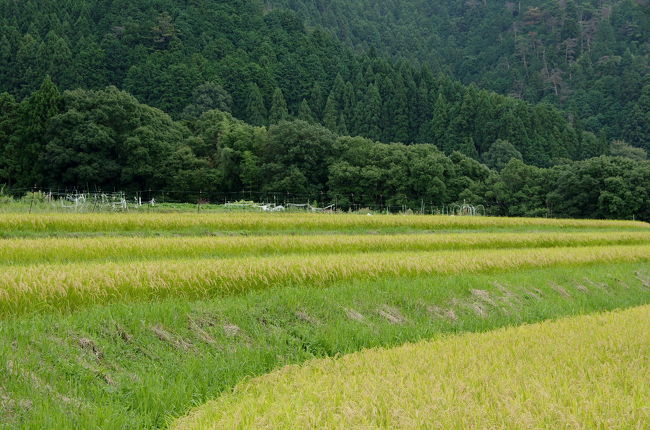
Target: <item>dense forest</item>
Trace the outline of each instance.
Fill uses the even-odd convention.
[[[417,208],[423,200],[440,206],[465,200],[489,206],[494,214],[515,215],[639,218],[650,219],[650,168],[646,152],[650,130],[650,83],[647,71],[648,40],[645,21],[638,24],[639,43],[621,41],[616,46],[628,45],[634,65],[611,67],[612,73],[634,73],[629,84],[621,84],[621,77],[583,70],[585,90],[601,91],[596,78],[616,84],[610,95],[592,95],[608,109],[581,103],[577,88],[566,101],[533,84],[540,57],[538,51],[526,59],[531,75],[522,77],[526,94],[514,94],[504,83],[518,81],[476,53],[474,73],[450,56],[451,42],[430,43],[419,36],[425,30],[399,26],[400,21],[422,24],[394,1],[381,7],[367,1],[367,14],[332,4],[297,2],[267,4],[261,1],[161,0],[112,1],[74,0],[66,2],[0,0],[0,183],[10,189],[82,188],[128,190],[177,190],[187,197],[193,193],[256,191],[300,194],[319,201],[336,198],[341,205],[404,205]],[[458,36],[457,44],[469,49],[471,34],[481,55],[500,46],[487,40],[490,27],[478,23],[497,21],[496,14],[477,14],[472,24],[456,18],[434,30]],[[396,21],[390,37],[380,32],[382,21],[373,20],[372,11]],[[402,31],[413,31],[413,44],[432,51],[399,48]],[[629,18],[639,22],[643,4],[631,4]],[[591,60],[589,50],[576,53],[575,62]],[[483,4],[446,10],[454,13],[487,6]],[[341,14],[347,10],[359,19],[345,23]],[[366,28],[378,37],[365,36],[354,28]],[[306,28],[299,15],[320,26]],[[619,102],[620,91],[628,91],[626,102]],[[334,23],[349,30],[331,31]],[[603,117],[594,123],[590,111]],[[544,62],[552,59],[550,44]],[[594,51],[599,38],[589,41]],[[611,13],[612,27],[619,27]]]
[[[611,139],[621,139],[650,150],[650,123],[647,114],[650,110],[650,2],[646,0],[526,0],[513,1],[455,0],[436,1],[426,0],[365,0],[357,1],[335,0],[266,0],[268,8],[283,7],[292,9],[311,24],[324,27],[362,52],[374,49],[397,58],[405,58],[430,65],[433,69],[443,71],[466,84],[475,83],[480,87],[532,102],[547,102],[561,107],[581,120],[584,128],[596,133],[601,132]]]
[[[521,154],[507,141],[497,140],[485,154],[485,165],[458,151],[446,154],[431,144],[382,143],[361,137],[339,136],[322,126],[301,120],[282,120],[269,127],[250,125],[223,111],[211,110],[192,120],[176,121],[162,111],[140,103],[131,95],[114,87],[98,90],[73,90],[62,92],[47,78],[41,88],[19,103],[6,95],[0,99],[0,141],[6,143],[0,161],[0,178],[14,188],[73,189],[144,191],[167,191],[189,201],[223,194],[250,191],[300,196],[305,201],[328,202],[335,200],[341,208],[402,206],[417,210],[422,203],[438,207],[464,201],[487,206],[491,215],[548,216],[650,219],[650,162],[634,148],[626,145],[616,148],[619,157],[603,156],[581,161],[565,161],[551,168],[534,167],[523,163]]]
[[[62,89],[100,89],[111,84],[128,91],[142,102],[161,109],[178,119],[194,117],[207,109],[220,108],[253,125],[271,124],[290,117],[320,123],[338,134],[359,135],[384,142],[433,143],[447,153],[456,149],[478,160],[497,139],[507,140],[521,152],[526,162],[547,167],[562,159],[582,159],[606,153],[605,137],[585,133],[578,122],[568,120],[557,110],[546,104],[534,106],[473,87],[465,87],[424,67],[364,54],[357,55],[321,31],[307,32],[297,16],[282,10],[266,13],[254,2],[162,2],[140,1],[126,3],[79,0],[61,6],[60,1],[1,2],[2,24],[0,86],[16,97],[25,97],[37,87],[47,73]]]

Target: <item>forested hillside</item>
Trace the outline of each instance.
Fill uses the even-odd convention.
[[[480,87],[533,102],[546,101],[561,107],[582,120],[584,127],[595,132],[603,131],[610,138],[623,139],[640,147],[650,148],[650,22],[650,2],[643,0],[528,0],[513,1],[461,0],[356,0],[265,0],[269,7],[288,7],[307,19],[309,23],[331,29],[335,35],[363,52],[371,48],[398,58],[406,58],[428,64],[436,71],[444,71],[466,84],[475,83]]]
[[[455,149],[479,161],[498,139],[509,141],[523,156],[524,161],[541,166],[550,166],[562,159],[582,159],[606,153],[608,145],[603,136],[583,133],[579,122],[571,122],[561,113],[548,105],[534,106],[472,87],[465,87],[425,67],[414,66],[406,61],[389,61],[381,56],[356,54],[320,30],[308,32],[296,15],[280,10],[264,12],[260,3],[236,1],[199,1],[185,2],[140,0],[129,2],[75,0],[63,4],[51,0],[19,2],[1,0],[0,5],[2,36],[0,40],[0,87],[20,100],[38,87],[48,74],[61,89],[100,89],[111,84],[128,91],[142,102],[161,109],[178,119],[194,118],[207,110],[218,108],[254,125],[270,124],[292,117],[323,124],[336,133],[363,136],[384,142],[433,143],[448,154]]]
[[[465,200],[490,207],[492,214],[632,218],[650,219],[650,164],[645,151],[620,140],[611,141],[612,125],[588,126],[597,133],[587,131],[574,110],[563,111],[547,102],[536,104],[479,88],[513,77],[479,65],[473,69],[486,77],[467,87],[445,74],[453,63],[435,64],[435,57],[451,61],[451,51],[432,55],[422,66],[411,60],[427,53],[405,49],[406,59],[388,58],[387,53],[400,36],[398,31],[378,49],[353,49],[325,30],[307,28],[295,13],[256,1],[168,0],[107,1],[100,0],[0,2],[0,183],[15,194],[32,189],[168,190],[180,200],[194,201],[224,193],[283,193],[319,201],[336,199],[341,207],[400,205],[417,209],[424,202],[440,206]],[[640,90],[648,46],[643,22],[639,44],[629,43],[635,65],[625,69],[637,73],[629,86],[593,71],[589,72],[628,91],[634,107],[623,106],[615,113],[635,122],[623,129],[632,143],[647,147],[650,87]],[[429,44],[413,28],[413,42],[420,47]],[[357,14],[370,28],[372,20],[355,9],[339,9]],[[287,4],[314,19],[301,2]],[[397,3],[384,10],[399,21]],[[527,57],[531,77],[539,56]],[[336,10],[337,2],[317,8],[321,12]],[[611,119],[607,110],[593,110],[605,119]],[[465,37],[473,33],[474,26],[466,26]],[[544,101],[543,91],[530,99]],[[605,103],[609,98],[596,94]]]

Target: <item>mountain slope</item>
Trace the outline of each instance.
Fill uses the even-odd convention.
[[[470,87],[465,87],[445,77],[438,77],[427,67],[419,67],[403,61],[390,61],[380,56],[356,54],[323,31],[307,31],[295,14],[282,10],[266,11],[260,3],[236,1],[190,1],[184,2],[143,0],[123,2],[73,0],[62,5],[52,0],[19,2],[0,0],[0,52],[5,61],[0,62],[0,88],[21,99],[39,86],[47,73],[60,88],[100,89],[108,85],[115,85],[135,95],[139,101],[162,109],[176,118],[195,118],[205,111],[216,108],[232,112],[234,116],[254,125],[264,125],[292,117],[323,124],[335,133],[365,136],[380,141],[433,143],[448,153],[457,150],[479,160],[498,139],[510,142],[526,162],[542,166],[552,165],[563,159],[581,159],[606,153],[606,142],[582,132],[579,124],[570,124],[561,113],[546,105],[535,106]]]
[[[405,58],[431,65],[434,69],[448,73],[466,84],[475,83],[481,87],[534,102],[548,101],[566,109],[582,119],[586,128],[596,132],[601,130],[611,138],[623,138],[639,146],[650,148],[650,130],[645,112],[650,111],[650,3],[646,0],[618,0],[504,1],[452,0],[448,1],[414,0],[394,1],[363,0],[353,2],[338,0],[325,2],[317,0],[266,0],[269,7],[290,7],[310,23],[328,28],[338,37],[360,50],[372,48],[397,58]]]

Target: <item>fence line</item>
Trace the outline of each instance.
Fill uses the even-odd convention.
[[[170,207],[174,204],[194,204],[198,212],[212,208],[223,210],[276,212],[283,211],[309,211],[313,212],[334,211],[365,211],[396,213],[407,213],[461,215],[487,215],[489,211],[481,205],[476,206],[466,202],[449,204],[434,202],[424,198],[409,198],[405,196],[388,197],[381,195],[329,193],[321,192],[308,194],[244,190],[238,192],[160,190],[102,191],[81,191],[77,188],[67,189],[44,189],[35,187],[26,189],[0,189],[0,208],[14,206],[18,203],[29,204],[29,213],[35,208],[45,207],[53,210],[86,212],[115,211],[125,211],[141,208]]]

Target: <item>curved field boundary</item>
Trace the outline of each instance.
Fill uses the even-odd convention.
[[[504,271],[523,268],[544,267],[560,264],[573,265],[603,262],[650,262],[650,245],[567,248],[547,248],[492,250],[494,249],[411,253],[384,253],[259,257],[212,260],[162,260],[154,262],[118,263],[17,266],[9,267],[0,273],[0,316],[5,317],[23,313],[58,310],[68,311],[81,306],[136,299],[149,300],[171,297],[191,298],[214,297],[240,293],[281,285],[323,286],[335,281],[358,279],[377,279],[383,277],[410,277],[426,275]]]
[[[317,360],[302,366],[292,366],[239,385],[234,392],[206,404],[172,426],[176,430],[204,429],[401,428],[647,428],[650,424],[650,384],[646,383],[650,367],[650,305],[620,312],[578,317],[479,334],[468,334],[389,349],[368,350],[338,359]]]
[[[410,230],[437,230],[527,228],[646,229],[650,228],[650,224],[632,221],[613,221],[531,218],[454,217],[450,216],[417,216],[385,215],[369,216],[352,214],[212,214],[121,214],[0,214],[0,235],[43,234],[112,232],[117,233],[142,232],[219,232],[248,231],[252,232],[293,231],[305,232],[316,231],[346,231],[399,229]]]
[[[560,266],[500,273],[336,282],[326,289],[292,287],[263,290],[254,293],[202,301],[170,300],[93,306],[70,314],[43,314],[0,320],[0,429],[66,429],[73,428],[111,430],[163,428],[170,417],[184,416],[192,408],[231,390],[238,382],[269,373],[284,366],[380,346],[392,347],[461,332],[479,332],[555,318],[650,304],[650,265],[643,263],[617,263],[572,267]]]
[[[479,248],[533,248],[537,247],[626,245],[650,243],[650,232],[625,232],[538,233],[482,233],[460,234],[340,235],[292,236],[283,235],[273,236],[158,238],[120,238],[112,237],[90,238],[73,238],[10,239],[0,240],[0,265],[21,265],[43,263],[67,263],[91,261],[126,261],[183,258],[230,258],[234,257],[297,254],[314,254],[395,251],[428,251]]]

